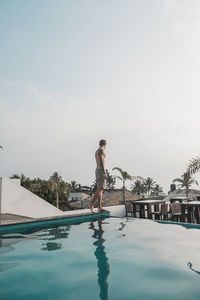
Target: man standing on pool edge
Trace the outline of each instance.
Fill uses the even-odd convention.
[[[95,153],[96,165],[97,163],[96,169],[95,176],[96,174],[96,179],[97,189],[92,200],[90,204],[90,209],[92,213],[95,213],[94,208],[94,204],[97,199],[98,199],[98,211],[101,212],[108,211],[102,208],[102,201],[103,191],[105,187],[106,179],[106,169],[105,165],[106,157],[104,152],[106,145],[106,140],[102,139],[99,143],[99,147]]]

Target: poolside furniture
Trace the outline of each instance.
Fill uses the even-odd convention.
[[[174,221],[181,221],[181,214],[182,216],[181,209],[181,204],[178,202],[174,202],[176,203],[171,203],[170,205],[171,219]]]
[[[160,205],[161,204],[156,204],[155,207],[156,210],[151,212],[152,216],[156,217],[155,218],[155,220],[168,220],[168,205],[167,203],[163,203]]]
[[[134,217],[134,214],[136,218],[140,213],[140,207],[141,206],[137,205],[134,207],[133,208],[133,203],[132,201],[128,201],[125,203],[126,215],[127,216],[131,215],[129,216]]]
[[[168,220],[169,219],[168,214],[169,216],[169,210],[168,212],[169,207],[167,203],[163,203],[165,204],[161,204],[161,216],[163,220]]]
[[[152,217],[153,217],[153,215],[156,220],[159,219],[160,219],[161,212],[160,209],[160,205],[158,204],[156,204],[153,206],[150,205],[150,212]],[[153,207],[153,211],[152,209]]]
[[[129,216],[133,217],[133,208],[132,203],[133,202],[129,201],[125,203],[126,214],[127,218]]]
[[[182,203],[181,206],[181,215],[182,213],[181,221],[184,222],[184,221],[187,217],[187,222],[190,223],[195,223],[199,224],[200,222],[200,201],[191,201],[193,202],[186,203]]]
[[[133,209],[133,217],[136,218],[137,216],[137,211],[139,215],[139,218],[145,218],[152,219],[153,214],[155,211],[159,211],[156,209],[156,205],[162,204],[165,203],[163,200],[157,200],[151,199],[153,200],[144,200],[132,201]]]

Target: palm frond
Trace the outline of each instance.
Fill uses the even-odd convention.
[[[123,171],[122,169],[118,167],[115,167],[111,170],[115,171],[113,170],[118,170],[122,175]]]
[[[132,180],[138,180],[143,181],[145,179],[141,176],[132,176]]]
[[[179,178],[175,178],[173,181],[173,183],[178,182],[179,183],[183,183],[183,179]]]
[[[121,180],[123,179],[119,176],[115,175],[113,177],[117,178]]]
[[[187,168],[187,172],[192,175],[193,174],[194,174],[200,170],[200,158],[198,155],[197,157],[192,159],[189,163],[188,167]]]

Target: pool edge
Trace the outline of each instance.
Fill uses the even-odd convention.
[[[110,216],[110,212],[101,212],[103,213],[87,214],[84,215],[82,214],[70,216],[56,216],[52,217],[35,219],[26,221],[27,222],[21,222],[9,224],[6,224],[0,225],[0,234],[12,233],[19,232],[19,230],[25,230],[37,228],[42,226],[47,227],[57,225],[67,225],[80,224],[78,223],[93,221],[104,218],[109,218]]]

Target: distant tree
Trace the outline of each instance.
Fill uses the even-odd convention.
[[[53,204],[53,202],[51,198],[51,193],[48,181],[40,179],[41,178],[35,178],[31,180],[29,178],[30,184],[29,188],[27,185],[26,189],[27,188],[32,192],[36,194],[38,196]]]
[[[153,189],[151,193],[153,196],[158,196],[163,193],[163,188],[158,184],[156,184],[153,188]]]
[[[70,185],[72,192],[77,190],[78,186],[78,183],[75,181],[71,181]]]
[[[63,210],[67,210],[66,209],[68,206],[68,202],[70,191],[71,191],[70,186],[69,184],[63,181],[62,180],[59,186],[59,208]]]
[[[51,192],[55,192],[56,196],[56,207],[59,208],[59,199],[60,185],[62,181],[62,177],[56,172],[54,172],[50,177],[49,179],[50,189],[53,191]]]
[[[155,187],[156,182],[155,182],[153,178],[147,177],[144,182],[145,189],[147,194],[150,195],[151,191],[152,193]]]
[[[111,170],[117,170],[120,174],[120,176],[117,176],[115,177],[121,180],[123,185],[122,186],[123,198],[123,202],[124,204],[126,200],[125,197],[125,193],[126,187],[125,189],[125,184],[127,180],[132,180],[133,177],[127,173],[128,172],[122,170],[122,169],[118,167],[115,167]]]
[[[110,175],[109,171],[107,169],[106,172],[106,177],[107,175],[106,180],[106,188],[109,190],[113,190],[115,189],[116,179],[114,176]]]
[[[72,192],[78,192],[76,191],[80,192],[82,190],[82,186],[75,181],[71,181],[70,185]]]
[[[198,183],[193,177],[192,179],[192,175],[188,172],[185,172],[182,176],[181,174],[181,178],[175,178],[173,181],[173,183],[178,183],[178,187],[181,188],[185,188],[186,190],[186,197],[188,197],[189,188],[190,188],[192,184],[194,184],[198,185]]]
[[[145,194],[146,188],[145,190],[144,180],[142,179],[137,179],[131,186],[131,192],[138,195],[138,198],[140,198],[140,195]]]
[[[79,185],[78,183],[77,192],[81,192],[82,191],[82,187],[80,183]]]
[[[14,174],[9,178],[12,179],[20,179],[20,175],[16,174]]]
[[[0,149],[4,149],[3,148],[0,144]]]

